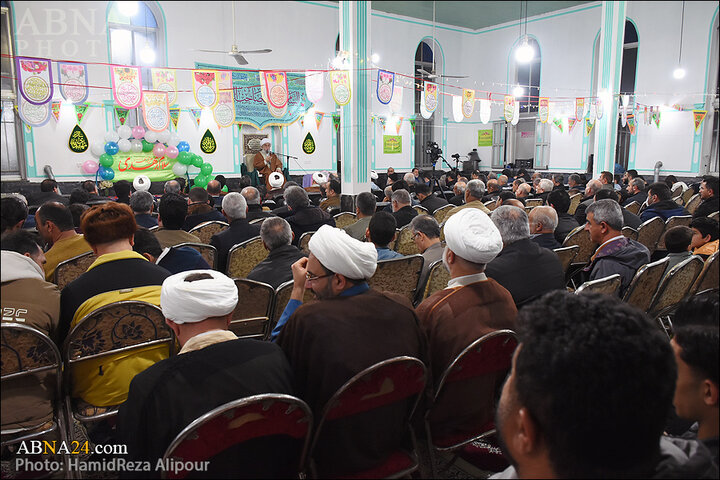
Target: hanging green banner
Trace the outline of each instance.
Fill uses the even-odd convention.
[[[111,168],[116,173],[112,181],[127,180],[131,182],[139,175],[145,175],[152,181],[165,181],[174,179],[177,175],[173,171],[172,167],[177,163],[177,160],[172,160],[165,157],[158,158],[152,151],[133,153],[135,152],[119,153],[112,156],[113,162]]]
[[[383,135],[383,154],[398,154],[402,153],[402,136],[398,135],[394,136],[390,135]]]
[[[493,137],[493,133],[492,129],[488,129],[484,130],[478,130],[478,146],[483,147],[492,146]]]

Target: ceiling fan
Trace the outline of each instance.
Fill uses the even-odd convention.
[[[422,74],[429,79],[444,78],[467,78],[467,76],[449,75],[443,75],[435,73],[435,25],[435,1],[433,1],[433,20],[432,43],[432,53],[433,63],[432,72],[429,72],[422,68],[417,69],[417,72]]]
[[[233,43],[231,46],[230,51],[212,50],[202,49],[195,49],[195,51],[210,53],[223,53],[232,56],[239,65],[247,65],[248,61],[244,56],[244,54],[250,54],[269,53],[273,51],[270,49],[248,50],[239,50],[237,46],[235,28],[235,3],[233,0],[232,5],[232,15],[231,19],[233,35]]]

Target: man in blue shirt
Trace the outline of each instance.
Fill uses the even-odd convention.
[[[395,238],[397,225],[396,219],[392,214],[382,211],[374,214],[371,219],[366,233],[366,237],[368,241],[373,243],[377,251],[377,260],[387,260],[402,257],[401,254],[388,248],[389,243]]]

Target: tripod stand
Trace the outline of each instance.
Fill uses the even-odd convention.
[[[437,158],[432,161],[432,167],[431,190],[431,195],[434,190],[434,187],[437,186],[443,198],[447,201],[449,201],[446,194],[444,189],[440,185],[438,180],[436,177],[436,171],[435,166],[438,158],[442,159],[451,170],[452,172],[452,168],[442,156],[438,156]],[[457,168],[456,171],[457,173]]]

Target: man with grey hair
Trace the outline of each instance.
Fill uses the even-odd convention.
[[[589,231],[592,242],[600,245],[592,257],[590,264],[583,269],[581,277],[583,281],[600,279],[617,273],[621,276],[621,286],[619,292],[621,299],[637,270],[642,266],[650,262],[650,254],[648,249],[640,243],[622,235],[621,231],[623,227],[623,214],[620,206],[616,201],[609,199],[602,199],[595,202],[587,208],[587,222],[584,228]]]
[[[561,174],[554,174],[552,175],[552,179],[554,186],[553,185],[553,190],[560,190],[560,189],[564,190],[566,189],[564,183],[564,175],[560,173]]]
[[[515,192],[516,198],[520,199],[521,198],[529,198],[532,190],[531,184],[524,182],[520,184],[519,184]]]
[[[370,192],[362,192],[356,196],[356,214],[357,222],[343,228],[349,235],[357,240],[365,241],[365,234],[371,219],[375,212],[377,203],[374,195]]]
[[[263,211],[261,204],[261,197],[259,192],[255,187],[249,186],[242,189],[239,193],[245,198],[248,209],[246,217],[248,222],[260,218],[265,218],[275,216],[274,213]]]
[[[429,274],[431,264],[442,259],[443,251],[443,247],[440,241],[440,229],[438,223],[432,215],[418,215],[411,220],[410,226],[414,243],[424,258],[424,263],[418,285],[424,285]]]
[[[303,233],[316,231],[323,225],[335,226],[335,221],[329,213],[311,204],[308,194],[302,187],[296,186],[291,186],[284,191],[284,200],[287,207],[291,214],[285,218],[290,225],[294,235],[292,245],[297,245]]]
[[[151,215],[154,207],[153,195],[146,191],[137,191],[130,198],[129,204],[134,213],[136,222],[139,226],[144,227],[149,229],[158,225],[157,219]]]
[[[491,215],[491,219],[500,232],[503,243],[503,249],[497,257],[487,265],[486,272],[487,276],[494,279],[509,291],[518,307],[540,296],[548,291],[565,288],[565,278],[563,268],[556,254],[551,250],[541,247],[530,239],[530,233],[528,216],[524,210],[517,207],[504,205],[495,209]]]
[[[292,245],[293,235],[290,225],[284,218],[274,217],[263,221],[260,230],[260,235],[263,245],[269,252],[267,257],[255,267],[248,275],[248,279],[266,283],[276,289],[283,283],[293,279],[291,265],[306,255],[297,247]]]
[[[646,182],[641,178],[637,177],[630,180],[626,188],[628,196],[621,206],[626,206],[635,201],[641,206],[645,203],[648,197],[648,193],[646,191]]]
[[[543,248],[553,249],[561,247],[560,243],[555,239],[554,232],[558,223],[558,215],[554,208],[550,206],[537,206],[531,210],[528,216],[531,240]]]
[[[575,218],[579,225],[585,224],[586,220],[586,210],[594,201],[594,196],[603,186],[602,182],[596,179],[592,179],[586,184],[585,194],[577,208],[575,214]]]
[[[247,218],[247,204],[244,196],[236,192],[231,192],[224,196],[222,203],[222,212],[229,222],[229,227],[221,232],[215,234],[211,237],[210,244],[216,248],[218,257],[217,262],[217,270],[224,273],[227,267],[228,254],[232,247],[247,240],[259,235],[260,230],[260,226],[256,225],[249,225]]]
[[[464,202],[464,195],[466,188],[466,182],[455,182],[457,183],[453,186],[453,190],[454,196],[449,199],[449,204],[450,203],[456,206],[461,206]]]
[[[454,208],[449,211],[446,217],[446,220],[463,209],[468,208],[476,208],[489,215],[491,211],[485,207],[482,201],[482,199],[485,193],[485,183],[478,179],[468,181],[467,183],[464,195],[465,204]]]
[[[535,188],[536,190],[535,198],[540,198],[543,200],[543,204],[546,204],[547,197],[553,189],[554,185],[552,180],[543,178],[539,179],[538,183]]]
[[[394,191],[391,198],[392,214],[395,218],[397,223],[397,228],[401,228],[410,223],[413,218],[419,214],[411,206],[412,201],[409,192],[404,189],[399,189]]]
[[[179,182],[175,180],[168,180],[164,185],[164,193],[172,193],[181,194],[181,186]]]

